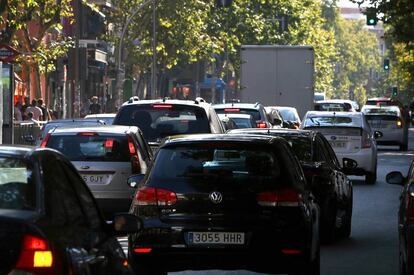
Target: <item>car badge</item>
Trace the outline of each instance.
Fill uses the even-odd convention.
[[[218,204],[222,202],[223,197],[221,193],[216,191],[215,191],[211,193],[210,193],[209,197],[211,201],[215,204]]]
[[[331,136],[331,140],[336,140],[338,138],[335,136]]]

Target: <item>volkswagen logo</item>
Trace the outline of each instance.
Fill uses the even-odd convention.
[[[338,138],[335,136],[331,136],[331,140],[336,140]]]
[[[215,191],[211,193],[210,193],[209,197],[211,201],[215,204],[218,204],[222,202],[223,197],[221,193],[216,191]]]

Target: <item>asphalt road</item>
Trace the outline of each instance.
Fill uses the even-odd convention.
[[[371,186],[364,185],[363,178],[353,178],[354,190],[354,203],[352,233],[351,238],[339,241],[329,246],[321,246],[321,275],[398,275],[398,245],[397,222],[397,214],[401,187],[387,184],[384,176],[389,172],[399,170],[405,175],[408,169],[410,162],[414,157],[414,130],[410,128],[409,152],[399,152],[395,147],[381,147],[378,156],[378,179],[376,184]],[[247,274],[251,275],[257,273],[241,270],[229,271],[212,270],[208,271],[188,271],[169,273],[176,275],[208,275]]]

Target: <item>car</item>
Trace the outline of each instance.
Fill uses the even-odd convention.
[[[399,185],[403,186],[400,197],[399,195],[400,201],[398,215],[399,252],[399,275],[410,275],[414,274],[414,199],[414,195],[413,191],[414,187],[414,163],[412,161],[406,177],[403,176],[401,172],[397,171],[391,172],[386,175],[386,181],[390,184]]]
[[[323,135],[315,131],[284,129],[239,129],[228,131],[229,134],[257,134],[281,137],[288,141],[300,162],[307,181],[321,209],[321,227],[320,234],[321,240],[326,243],[330,243],[339,237],[349,238],[351,230],[353,203],[353,189],[351,181],[348,178],[329,143]]]
[[[395,98],[385,97],[379,97],[377,98],[370,98],[366,101],[365,105],[373,105],[381,107],[388,106],[398,106],[401,112],[403,118],[408,122],[410,119],[409,109],[405,106],[402,102]]]
[[[331,111],[350,112],[356,112],[356,110],[351,102],[344,100],[325,100],[321,101],[317,101],[315,104],[315,111]]]
[[[259,103],[228,103],[226,104],[217,104],[213,105],[213,107],[217,113],[217,114],[234,113],[247,114],[251,115],[256,122],[256,128],[271,128],[272,124],[263,105]]]
[[[326,98],[326,93],[322,92],[315,92],[314,95],[314,102],[321,101],[321,100],[325,100]]]
[[[218,114],[219,118],[223,121],[223,119],[227,118],[231,119],[234,123],[235,125],[230,129],[243,128],[252,128],[256,127],[256,123],[252,116],[248,114],[244,114],[234,113],[236,114],[231,113],[225,114]]]
[[[365,176],[365,182],[368,184],[375,184],[377,176],[377,148],[376,139],[382,136],[381,132],[372,130],[363,113],[359,112],[326,112],[308,111],[302,122],[301,129],[315,130],[323,134],[331,145],[339,159],[347,158],[355,160],[358,166],[348,172],[356,175]]]
[[[365,105],[362,110],[370,125],[373,130],[381,131],[383,135],[377,139],[377,144],[382,145],[398,145],[401,151],[406,151],[408,148],[408,136],[409,122],[404,119],[399,108],[396,106],[391,106],[383,107],[379,106]]]
[[[301,120],[295,107],[281,106],[269,106],[265,108],[273,108],[279,111],[279,113],[282,118],[283,122],[287,123],[289,125],[284,125],[284,128],[299,129],[301,122]]]
[[[60,274],[64,275],[77,274],[135,274],[116,237],[138,231],[142,226],[142,222],[138,217],[125,213],[114,215],[111,224],[107,224],[102,217],[92,194],[72,164],[61,154],[55,150],[44,148],[9,146],[1,145],[0,150],[0,238],[2,244],[0,251],[0,274]]]
[[[136,126],[140,128],[153,151],[156,151],[163,138],[172,135],[192,134],[203,133],[224,133],[225,129],[215,111],[210,104],[204,102],[204,100],[175,100],[163,98],[165,99],[150,100],[130,101],[126,102],[122,105],[115,118],[113,124],[118,125]]]
[[[105,121],[103,120],[91,118],[91,119],[87,118],[89,119],[66,119],[50,120],[45,124],[43,125],[39,134],[37,138],[36,139],[36,146],[39,146],[46,135],[51,129],[55,128],[64,127],[85,126],[91,126],[106,125]]]
[[[114,119],[116,115],[116,113],[102,113],[100,114],[89,114],[84,117],[84,119],[93,119],[100,120],[104,121],[106,125],[110,125],[112,124]]]
[[[146,175],[135,175],[128,180],[130,186],[137,189],[130,212],[144,220],[144,229],[139,233],[129,235],[129,248],[131,262],[140,270],[149,270],[154,273],[161,274],[176,270],[221,269],[245,269],[264,272],[297,272],[301,274],[319,274],[320,263],[319,230],[319,208],[304,177],[301,167],[288,143],[281,138],[267,136],[206,134],[202,135],[172,137],[165,140],[158,151],[153,164]]]
[[[117,212],[128,212],[133,194],[133,190],[128,187],[126,183],[129,176],[138,173],[145,173],[152,160],[152,151],[144,139],[141,131],[136,126],[111,126],[87,127],[61,128],[54,129],[50,131],[42,142],[41,147],[53,148],[61,152],[69,159],[79,172],[91,190],[96,199],[99,206],[106,217],[110,217]]]
[[[280,113],[276,108],[266,106],[265,109],[270,121],[271,121],[273,127],[271,128],[287,128],[291,125],[289,123],[285,122]]]

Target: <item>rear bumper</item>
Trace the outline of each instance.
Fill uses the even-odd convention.
[[[102,198],[100,199],[96,199],[98,206],[106,219],[112,219],[113,215],[116,213],[124,213],[129,211],[132,199],[120,199],[106,198]]]
[[[370,148],[366,148],[368,149],[362,149],[359,151],[355,153],[336,153],[338,158],[341,163],[343,158],[349,158],[355,160],[358,164],[357,169],[355,169],[355,175],[364,175],[368,172],[372,173],[377,171],[376,170],[376,149]]]
[[[383,133],[383,137],[379,138],[376,140],[377,144],[382,145],[397,145],[404,144],[405,140],[404,133],[404,129],[386,129],[388,130],[382,129],[374,129]]]

